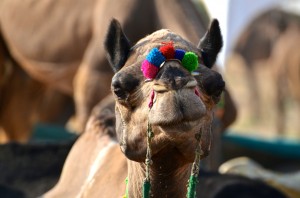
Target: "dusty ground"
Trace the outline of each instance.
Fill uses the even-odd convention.
[[[260,108],[260,112],[259,116],[255,116],[251,115],[251,111],[253,108],[253,103],[250,96],[251,92],[246,76],[247,74],[243,60],[238,55],[232,55],[228,61],[224,75],[227,87],[232,95],[235,102],[238,108],[239,115],[237,121],[232,125],[231,130],[243,133],[267,138],[272,137],[277,137],[281,136],[276,131],[276,114],[274,101],[275,93],[274,91],[275,87],[274,82],[271,77],[271,71],[270,73],[271,66],[264,62],[257,63],[256,67],[255,75],[257,79],[258,89],[258,99]],[[292,98],[289,97],[285,99],[285,107],[287,111],[286,124],[286,130],[282,132],[282,137],[289,139],[300,140],[300,110]]]

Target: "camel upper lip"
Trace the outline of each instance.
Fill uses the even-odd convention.
[[[154,83],[153,88],[154,91],[160,93],[161,93],[165,92],[170,91],[164,84],[156,83]],[[186,85],[182,88],[184,89],[187,89],[196,88],[197,85],[197,81],[193,79],[193,80],[188,81]]]
[[[149,120],[151,124],[159,126],[168,127],[180,127],[183,125],[193,125],[194,122],[198,122],[206,113],[206,109],[204,104],[197,94],[195,94],[195,90],[187,87],[193,87],[197,81],[193,82],[193,81],[186,85],[187,88],[176,91],[170,91],[162,93],[155,95],[154,99],[154,103],[149,114]]]
[[[199,121],[200,120],[196,120],[192,121],[184,121],[172,123],[163,123],[158,125],[164,130],[170,132],[183,132],[192,130],[194,127],[198,125]]]
[[[200,114],[195,114],[192,116],[187,117],[182,115],[177,117],[174,117],[174,119],[169,119],[166,117],[160,119],[156,119],[156,118],[151,119],[152,117],[149,119],[151,123],[152,124],[160,126],[174,126],[174,127],[186,124],[191,124],[195,122],[198,122],[203,116],[203,114],[199,113]],[[166,118],[168,119],[163,119]]]
[[[167,123],[161,123],[158,125],[163,126],[179,126],[185,124],[192,124],[198,122],[198,120],[184,120],[180,121]]]

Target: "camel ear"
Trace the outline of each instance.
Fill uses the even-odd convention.
[[[211,68],[215,62],[218,54],[220,51],[223,45],[223,42],[221,33],[218,20],[216,19],[214,19],[211,24],[207,32],[206,33],[200,41],[198,47],[201,51],[202,57],[204,64],[205,65],[209,68]]]
[[[112,67],[114,71],[115,72],[119,71],[125,63],[127,60],[130,50],[131,46],[129,41],[123,32],[123,31],[119,22],[115,19],[113,19],[110,24],[108,30],[105,40],[105,44],[104,42],[106,53],[107,51],[107,56],[108,60]]]

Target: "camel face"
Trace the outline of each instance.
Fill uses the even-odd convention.
[[[152,127],[154,135],[151,144],[153,157],[162,153],[171,153],[183,163],[189,163],[193,161],[196,144],[195,134],[202,130],[202,136],[201,142],[203,157],[208,154],[210,143],[210,127],[212,120],[212,109],[219,97],[225,85],[221,76],[203,65],[197,66],[197,69],[191,72],[183,66],[183,62],[175,58],[166,59],[160,66],[155,75],[150,78],[141,69],[143,62],[152,49],[156,48],[158,49],[170,42],[175,49],[181,49],[187,52],[193,52],[196,56],[198,62],[203,64],[203,54],[215,60],[216,54],[213,56],[204,50],[196,47],[176,34],[166,30],[159,30],[141,40],[135,45],[132,48],[117,21],[113,21],[109,29],[105,45],[108,53],[108,58],[112,66],[116,72],[112,80],[112,91],[114,94],[116,102],[116,128],[118,137],[121,147],[127,158],[137,161],[144,161],[146,154],[146,145],[147,127],[149,123]]]

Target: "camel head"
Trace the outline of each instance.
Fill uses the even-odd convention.
[[[154,135],[151,142],[152,154],[152,159],[162,159],[158,156],[166,155],[170,159],[177,159],[171,163],[182,165],[193,162],[195,155],[195,150],[197,142],[195,134],[202,130],[201,147],[202,151],[201,158],[208,154],[211,140],[210,135],[211,123],[213,118],[212,109],[218,101],[225,84],[220,74],[210,69],[214,63],[219,52],[222,46],[222,39],[217,19],[213,21],[209,29],[200,42],[198,46],[195,46],[178,35],[168,30],[159,30],[147,36],[132,46],[123,32],[118,20],[112,20],[106,38],[105,45],[108,59],[115,73],[112,82],[111,87],[116,103],[116,126],[117,136],[121,146],[121,149],[128,159],[142,163],[145,159],[147,147],[146,136],[147,127],[150,123]],[[197,58],[196,62],[195,70],[189,71],[183,61],[173,55],[164,55],[165,60],[158,64],[155,70],[147,71],[152,66],[144,65],[145,60],[149,57],[155,47],[159,51],[163,46],[167,52],[168,50],[167,44],[175,50],[179,49],[186,52],[193,52],[194,59],[190,61],[194,64]]]

